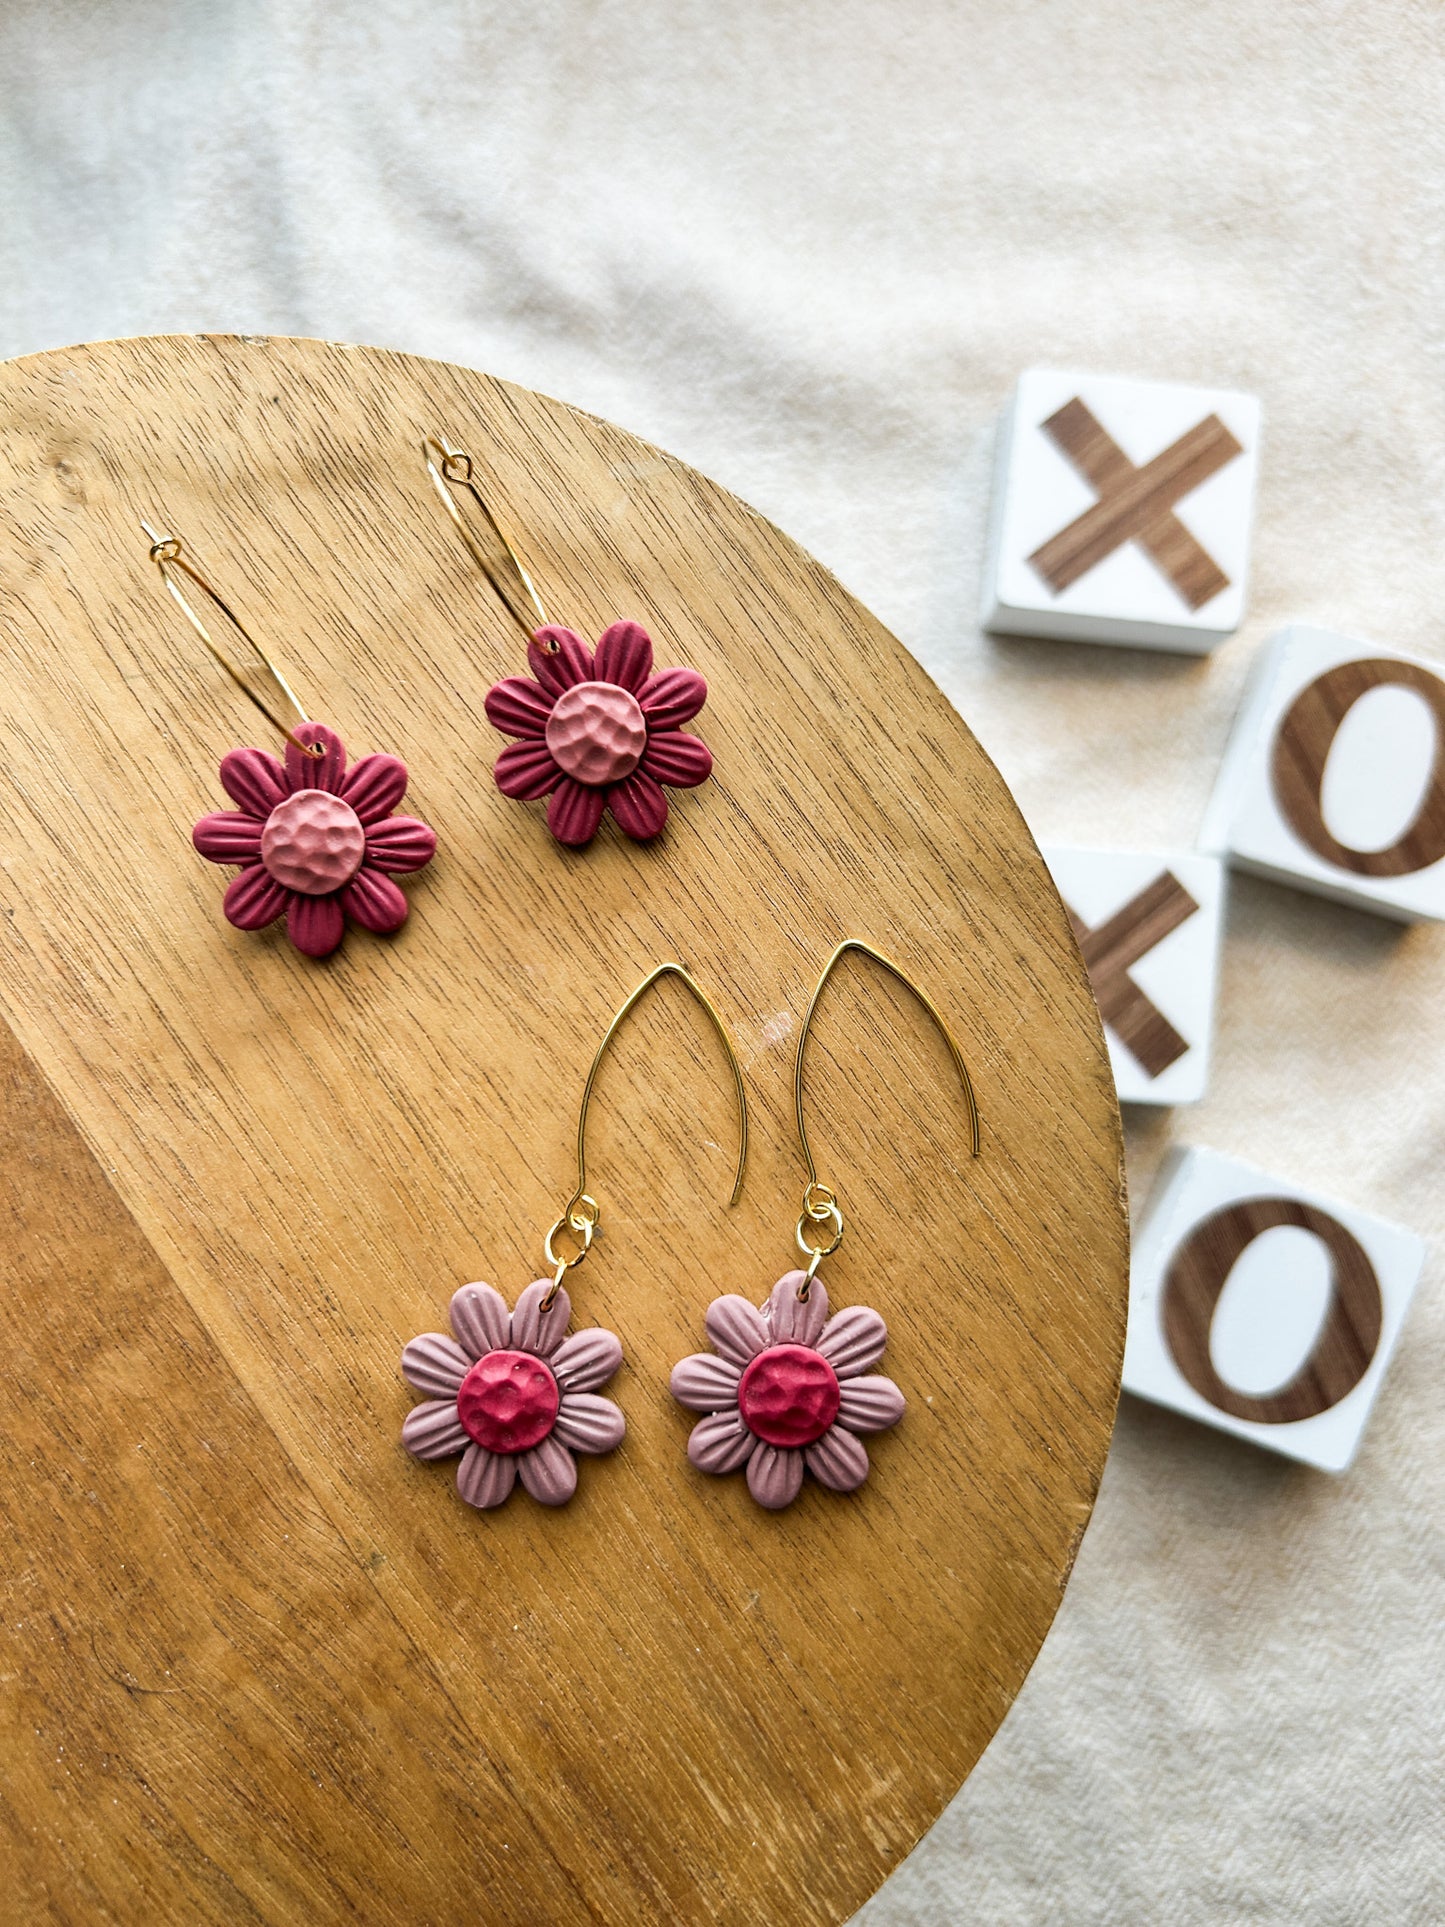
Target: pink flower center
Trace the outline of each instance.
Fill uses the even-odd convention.
[[[839,1409],[841,1395],[837,1377],[829,1363],[817,1351],[801,1345],[785,1344],[770,1348],[755,1356],[743,1373],[738,1392],[739,1411],[748,1428],[770,1446],[795,1449],[815,1442],[832,1425]]]
[[[261,858],[266,869],[278,883],[301,894],[317,896],[332,892],[347,884],[362,864],[365,852],[365,831],[354,809],[341,798],[324,790],[304,789],[294,793],[272,809],[261,838]]]
[[[594,787],[619,782],[633,773],[647,745],[647,727],[638,699],[620,685],[590,680],[568,688],[557,698],[546,727],[546,744],[552,756],[564,773],[585,785]]]
[[[457,1395],[458,1422],[475,1442],[494,1453],[517,1454],[530,1450],[550,1434],[560,1407],[560,1392],[552,1372],[538,1357],[526,1352],[502,1349],[485,1354],[467,1373]]]

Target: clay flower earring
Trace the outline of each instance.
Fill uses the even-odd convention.
[[[255,931],[284,916],[290,941],[305,955],[320,959],[332,954],[343,940],[346,917],[377,935],[391,935],[407,920],[409,904],[393,878],[422,868],[436,851],[435,833],[416,817],[393,814],[407,790],[408,770],[398,757],[382,754],[367,755],[348,768],[343,741],[328,725],[308,720],[287,681],[203,574],[185,557],[179,537],[161,535],[142,522],[165,586],[216,661],[286,739],[285,763],[268,751],[249,747],[231,750],[220,762],[220,783],[237,807],[205,816],[195,826],[192,839],[198,853],[212,862],[240,868],[223,897],[223,914],[234,927]],[[254,659],[249,679],[224,656],[179,584],[181,575],[203,592],[240,637]],[[271,706],[272,700],[294,712],[289,726]]]
[[[712,756],[701,739],[683,728],[704,706],[708,689],[701,675],[684,667],[653,673],[653,642],[640,624],[629,620],[611,624],[593,649],[572,630],[549,622],[536,590],[477,486],[471,456],[430,436],[421,444],[427,470],[454,525],[524,634],[532,677],[511,676],[493,685],[484,702],[489,720],[502,735],[517,739],[498,756],[493,775],[501,793],[523,802],[550,796],[546,823],[558,843],[581,848],[593,839],[607,809],[627,836],[645,842],[661,833],[669,812],[664,787],[689,788],[702,784],[712,772]],[[471,497],[477,528],[464,518],[452,491],[463,487]]]
[[[972,1155],[979,1156],[978,1114],[965,1061],[935,1006],[895,963],[861,940],[848,939],[835,948],[815,989],[798,1039],[794,1087],[796,1128],[808,1174],[795,1236],[808,1268],[784,1273],[761,1307],[734,1293],[714,1299],[704,1319],[714,1350],[682,1359],[671,1375],[672,1394],[685,1408],[704,1415],[691,1431],[687,1455],[697,1469],[719,1476],[744,1469],[753,1499],[769,1510],[783,1509],[799,1495],[806,1470],[820,1484],[840,1494],[855,1491],[869,1475],[869,1458],[863,1439],[894,1425],[904,1413],[905,1398],[893,1380],[874,1371],[885,1350],[888,1332],[881,1314],[867,1306],[850,1306],[829,1315],[828,1293],[818,1274],[820,1263],[842,1245],[845,1224],[835,1191],[818,1180],[804,1121],[804,1050],[819,998],[841,955],[855,949],[880,964],[912,991],[941,1031],[961,1075],[972,1125]]]
[[[483,1511],[502,1505],[518,1480],[533,1499],[550,1507],[566,1503],[576,1490],[578,1454],[599,1456],[621,1444],[625,1419],[615,1402],[598,1394],[622,1363],[622,1344],[613,1332],[594,1326],[567,1336],[572,1307],[563,1279],[586,1259],[600,1224],[600,1207],[587,1188],[585,1124],[593,1090],[606,1051],[637,1002],[664,976],[677,975],[700,1002],[727,1050],[739,1103],[740,1147],[732,1203],[741,1192],[747,1149],[747,1106],[740,1068],[722,1020],[689,971],[670,961],[651,972],[620,1006],[597,1049],[584,1087],[578,1122],[577,1186],[543,1241],[552,1276],[527,1285],[512,1311],[490,1283],[466,1283],[450,1299],[451,1336],[430,1332],[413,1339],[402,1352],[401,1370],[408,1384],[424,1397],[402,1425],[402,1443],[415,1458],[429,1461],[461,1456],[456,1478],[460,1498]],[[572,1249],[558,1253],[557,1239],[564,1238]]]

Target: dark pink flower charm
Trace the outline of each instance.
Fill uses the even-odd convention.
[[[697,715],[707,698],[707,683],[695,671],[679,668],[652,674],[653,646],[645,630],[633,620],[609,626],[593,651],[570,629],[553,625],[537,630],[527,652],[535,680],[515,676],[494,684],[484,701],[488,718],[501,734],[518,739],[500,753],[493,774],[503,794],[524,801],[551,795],[546,821],[554,837],[566,846],[583,847],[592,840],[608,807],[625,834],[642,842],[660,834],[669,813],[663,786],[696,787],[710,776],[713,758],[701,739],[679,727]]]
[[[673,1368],[672,1395],[686,1408],[705,1415],[691,1432],[687,1455],[699,1470],[720,1475],[745,1468],[751,1495],[763,1507],[778,1511],[791,1503],[801,1489],[805,1468],[822,1485],[842,1494],[856,1490],[868,1476],[869,1458],[861,1436],[893,1426],[904,1413],[905,1397],[890,1378],[869,1373],[886,1349],[886,1326],[878,1312],[863,1306],[848,1307],[829,1319],[826,1289],[815,1276],[805,1301],[797,1296],[807,1274],[795,1270],[782,1277],[761,1309],[737,1294],[718,1297],[708,1309],[705,1324],[715,1352],[691,1355]]]
[[[198,853],[215,863],[242,866],[225,893],[223,912],[232,925],[248,931],[262,928],[284,914],[291,942],[314,959],[330,955],[342,941],[345,915],[376,934],[391,934],[406,920],[409,905],[393,876],[421,869],[435,853],[436,834],[417,818],[391,814],[407,790],[407,768],[395,755],[369,754],[348,769],[342,740],[326,725],[307,721],[296,726],[296,737],[324,752],[315,758],[288,744],[284,761],[256,747],[231,750],[220,763],[220,783],[239,808],[208,815],[195,825],[193,840]]]
[[[454,1338],[432,1332],[413,1339],[402,1352],[402,1373],[411,1387],[425,1396],[403,1423],[402,1443],[417,1459],[436,1460],[462,1454],[457,1474],[457,1492],[469,1505],[486,1510],[503,1504],[518,1479],[537,1502],[556,1507],[571,1499],[577,1484],[576,1454],[610,1453],[625,1436],[625,1419],[618,1405],[596,1393],[617,1371],[623,1355],[616,1335],[597,1326],[565,1337],[571,1314],[568,1293],[545,1278],[526,1287],[511,1314],[499,1292],[486,1283],[465,1284],[451,1298],[450,1319]]]

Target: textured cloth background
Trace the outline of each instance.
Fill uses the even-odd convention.
[[[912,0],[580,0],[466,6],[453,0],[6,0],[0,11],[0,354],[171,328],[319,334],[450,357],[558,394],[653,438],[740,492],[824,558],[917,652],[1001,763],[1040,838],[1141,845],[1192,840],[1246,664],[1269,631],[1295,617],[1441,655],[1445,501],[1445,26],[1430,0],[1253,6],[1245,0]],[[1130,1123],[1135,1201],[1171,1138],[1198,1140],[1412,1224],[1435,1246],[1360,1460],[1340,1483],[1126,1400],[1098,1511],[1055,1631],[1010,1719],[952,1810],[860,1918],[867,1923],[1433,1923],[1445,1919],[1443,1280],[1445,941],[1272,886],[1240,881],[1229,912],[1217,1071],[1204,1107]],[[986,641],[975,623],[995,420],[1019,366],[1036,361],[1249,387],[1265,397],[1266,435],[1251,617],[1208,663],[1075,645]]]

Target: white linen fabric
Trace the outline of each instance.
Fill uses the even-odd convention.
[[[1275,626],[1296,617],[1438,656],[1445,552],[1445,75],[1438,10],[1426,0],[1329,0],[1272,8],[1234,0],[913,0],[539,0],[524,6],[439,0],[8,0],[0,13],[0,353],[134,332],[199,329],[316,334],[451,357],[563,396],[656,440],[743,494],[833,566],[917,653],[994,753],[1040,839],[1150,847],[1192,841],[1248,661]],[[1417,1227],[1434,1249],[1358,1464],[1339,1482],[1126,1399],[1098,1510],[1057,1625],[1019,1702],[965,1790],[859,1922],[1422,1925],[1445,1918],[1445,1832],[1440,1816],[1445,1695],[1445,1376],[1442,936],[1245,880],[1229,910],[1216,1073],[1202,1108],[1130,1122],[1136,1200],[1170,1140],[1201,1141]],[[986,640],[975,624],[995,422],[1019,367],[1036,362],[1238,386],[1262,393],[1267,418],[1252,604],[1244,630],[1206,663],[1084,645]]]

